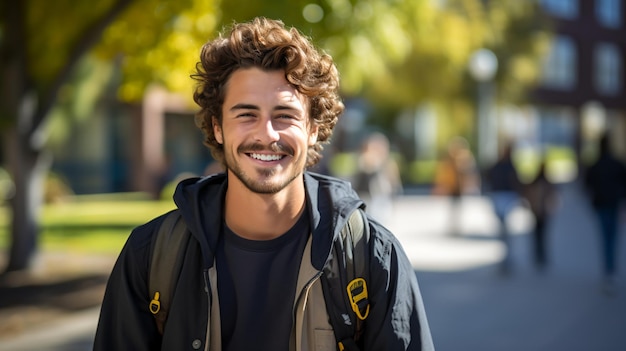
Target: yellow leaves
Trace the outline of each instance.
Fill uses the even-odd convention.
[[[411,40],[405,28],[402,28],[397,16],[391,12],[386,12],[377,17],[377,19],[373,26],[373,32],[378,40],[387,57],[386,58],[392,64],[404,61],[407,57],[412,49]]]
[[[465,65],[470,54],[479,44],[480,34],[468,27],[468,23],[458,16],[454,15],[440,17],[440,24],[439,35],[436,36],[434,43],[431,43],[438,53],[445,56],[449,61],[456,65],[461,66]]]
[[[330,7],[332,16],[339,22],[349,19],[353,14],[352,3],[348,0],[327,0],[326,2]]]
[[[25,16],[25,42],[27,47],[28,65],[32,77],[39,86],[46,86],[51,82],[68,59],[70,52],[91,24],[111,6],[112,0],[106,0],[93,2],[87,1],[57,0],[53,1],[41,0],[24,1]]]
[[[217,23],[218,1],[204,0],[181,0],[177,2],[165,2],[157,0],[139,0],[134,7],[107,30],[103,42],[98,49],[98,54],[110,57],[121,55],[122,61],[123,81],[118,93],[119,97],[126,101],[137,101],[142,98],[146,87],[152,83],[158,83],[175,92],[180,92],[190,97],[194,84],[190,77],[198,60],[200,48],[215,31]]]
[[[350,94],[375,90],[375,98],[383,99],[410,96],[416,101],[450,93],[459,87],[467,66],[468,57],[475,49],[486,46],[495,49],[512,46],[511,35],[518,35],[517,41],[534,40],[541,42],[541,38],[526,38],[511,28],[516,24],[533,22],[530,6],[519,0],[486,1],[480,0],[452,0],[442,1],[420,0],[352,0],[294,1],[291,8],[286,9],[283,2],[260,0],[250,3],[234,0],[221,4],[219,0],[134,0],[133,4],[105,32],[96,52],[99,57],[122,60],[123,80],[119,93],[124,100],[141,100],[146,85],[156,82],[184,95],[191,95],[193,81],[189,77],[193,72],[199,51],[204,42],[216,34],[216,27],[222,23],[229,24],[232,18],[247,16],[251,10],[258,14],[272,13],[287,23],[302,27],[334,57],[340,69],[343,91]],[[67,58],[68,50],[90,24],[113,4],[113,0],[101,0],[96,2],[69,0],[29,0],[28,5],[28,29],[32,39],[29,48],[30,65],[36,77],[45,81],[50,79]],[[532,55],[511,60],[510,65],[502,64],[519,81],[531,77]],[[313,24],[302,17],[303,8],[315,3],[324,11],[322,20]],[[220,14],[227,8],[231,11],[229,17],[220,22]],[[515,56],[515,50],[500,49],[508,54]],[[536,51],[541,44],[525,46]]]
[[[535,60],[531,57],[527,55],[519,55],[513,58],[509,64],[509,73],[512,79],[516,80],[518,83],[527,84],[531,83],[536,82],[539,76],[539,71],[538,66]]]

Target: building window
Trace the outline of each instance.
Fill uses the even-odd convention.
[[[551,49],[545,60],[542,75],[542,82],[545,87],[563,90],[573,90],[577,82],[577,57],[575,44],[571,38],[563,36],[557,36],[553,42]]]
[[[579,0],[541,0],[540,2],[542,7],[550,14],[556,17],[567,19],[574,19],[578,17],[579,13]]]
[[[622,17],[621,0],[596,0],[595,5],[595,9],[596,15],[600,24],[606,27],[613,28],[619,28],[622,24]]]
[[[593,55],[594,61],[594,73],[593,80],[595,89],[599,93],[607,95],[617,95],[622,88],[622,71],[623,69],[618,48],[614,45],[607,43],[600,43],[595,46]]]

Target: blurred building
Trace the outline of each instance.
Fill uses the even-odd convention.
[[[121,192],[145,192],[156,196],[167,183],[174,180],[181,174],[192,175],[202,175],[207,167],[213,160],[207,147],[203,146],[203,135],[194,123],[194,113],[182,97],[167,92],[160,88],[151,88],[146,94],[141,105],[121,104],[117,101],[105,103],[87,123],[75,126],[69,139],[62,149],[55,150],[53,171],[68,183],[73,192],[79,194]]]
[[[577,178],[587,163],[596,156],[599,136],[605,132],[612,134],[613,150],[626,161],[626,0],[538,0],[541,7],[551,22],[552,40],[549,51],[545,57],[538,86],[530,92],[530,105],[522,107],[503,107],[500,113],[499,132],[504,138],[516,140],[519,148],[538,164],[536,157],[558,153],[564,162],[555,162],[552,157],[549,168],[562,179],[552,179],[558,181],[570,181]]]
[[[549,53],[544,64],[541,85],[531,94],[538,116],[538,141],[542,143],[571,144],[580,156],[584,156],[588,146],[605,130],[616,135],[613,139],[622,143],[613,146],[622,154],[626,155],[626,70],[626,2],[622,0],[539,0],[542,7],[548,16],[553,19],[555,36]]]

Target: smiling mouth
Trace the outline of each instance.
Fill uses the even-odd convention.
[[[269,154],[249,153],[248,155],[252,158],[257,160],[269,162],[272,161],[278,161],[284,158],[285,156],[286,155]]]

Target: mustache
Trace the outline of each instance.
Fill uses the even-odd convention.
[[[257,151],[268,151],[276,153],[284,153],[290,156],[294,156],[294,150],[289,146],[278,142],[274,142],[268,145],[257,143],[244,144],[238,147],[237,151],[240,153],[249,153]]]

